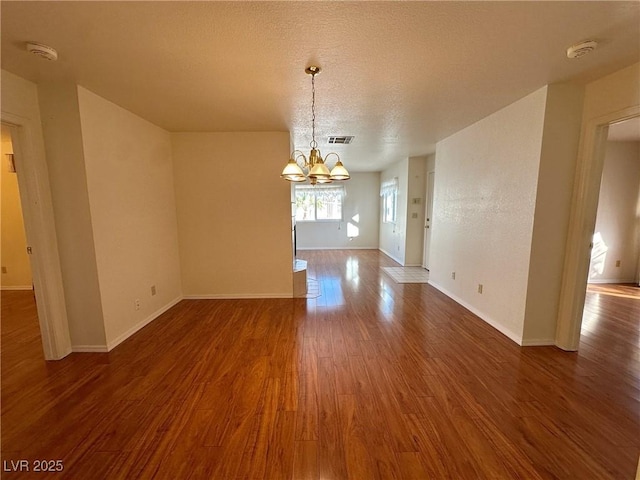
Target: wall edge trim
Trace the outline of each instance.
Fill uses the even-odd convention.
[[[625,279],[590,279],[587,284],[636,284],[636,280],[633,278],[629,278]]]
[[[404,266],[404,265],[399,259],[395,257],[384,249],[380,248],[377,249],[393,260],[402,266]]]
[[[522,340],[521,345],[522,346],[555,346],[555,338],[538,338],[540,339],[532,338],[534,339],[530,339]]]
[[[174,306],[182,300],[184,296],[180,295],[138,323],[111,341],[108,341],[106,347],[107,351],[111,351],[120,344],[132,336],[147,325]]]
[[[105,345],[76,345],[72,347],[72,353],[108,353],[108,347]]]
[[[194,294],[184,295],[182,299],[193,300],[204,300],[209,299],[213,300],[234,299],[283,299],[294,298],[292,292],[288,292],[286,293],[275,293],[253,294],[233,294],[229,293],[223,294]]]
[[[428,284],[432,286],[468,310],[498,331],[517,344],[523,347],[522,337],[516,334],[478,309],[469,304],[438,284],[429,279]]]
[[[379,250],[379,246],[360,246],[356,247],[342,246],[340,247],[297,247],[298,252],[299,251],[322,250]]]

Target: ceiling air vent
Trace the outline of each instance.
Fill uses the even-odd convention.
[[[597,46],[597,42],[590,40],[572,46],[567,49],[567,57],[572,59],[575,58],[579,58],[595,50]]]
[[[331,144],[350,144],[355,136],[329,136],[328,139],[328,143]]]

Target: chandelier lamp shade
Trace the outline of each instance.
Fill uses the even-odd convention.
[[[349,173],[342,163],[338,154],[333,152],[326,155],[325,160],[334,155],[337,159],[333,169],[330,170],[323,159],[317,143],[315,139],[315,76],[321,71],[320,67],[314,66],[310,66],[305,69],[306,73],[311,76],[312,90],[312,139],[310,143],[310,153],[306,157],[303,152],[299,150],[295,150],[291,155],[289,160],[282,172],[281,177],[292,182],[306,182],[307,178],[312,185],[331,183],[334,181],[339,181],[348,180],[350,177]]]

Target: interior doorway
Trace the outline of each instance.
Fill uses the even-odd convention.
[[[637,355],[631,345],[637,344],[639,333],[637,322],[630,317],[636,315],[640,298],[640,115],[623,121],[610,123],[606,140],[590,264],[580,331],[582,339],[596,336],[601,340],[608,335],[609,343],[608,348],[616,348],[619,352],[628,352],[632,355]],[[608,316],[614,328],[601,327],[600,323]],[[624,328],[636,331],[623,336],[616,333]],[[606,307],[615,300],[615,309]]]
[[[0,244],[0,263],[1,267],[0,284],[2,303],[2,356],[3,372],[6,363],[11,364],[21,360],[25,348],[30,351],[33,358],[44,358],[44,350],[37,311],[32,269],[26,232],[16,164],[16,158],[11,126],[4,123],[0,124],[0,202],[1,207],[0,218],[1,227]]]
[[[640,116],[611,124],[609,128],[604,153],[603,168],[601,176],[588,282],[602,284],[638,284],[640,258]]]
[[[1,164],[1,226],[1,270],[0,283],[2,291],[33,290],[33,280],[25,231],[24,220],[15,163],[15,159],[10,127],[2,123],[1,128],[1,146],[0,150]]]
[[[54,360],[63,358],[71,352],[71,342],[66,309],[61,269],[56,236],[52,202],[41,127],[32,109],[24,112],[32,116],[27,116],[9,111],[2,110],[2,127],[10,132],[13,161],[20,199],[26,241],[29,246],[29,264],[31,272],[33,293],[27,292],[36,299],[37,322],[39,326],[41,346],[45,360]]]
[[[429,271],[430,268],[430,259],[431,229],[433,214],[434,184],[435,186],[435,171],[429,171],[427,174],[426,201],[424,229],[425,229],[423,251],[423,262],[422,267]]]

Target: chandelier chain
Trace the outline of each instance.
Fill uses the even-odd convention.
[[[311,74],[312,80],[312,140],[309,146],[313,149],[317,148],[317,143],[315,139],[315,74]]]

